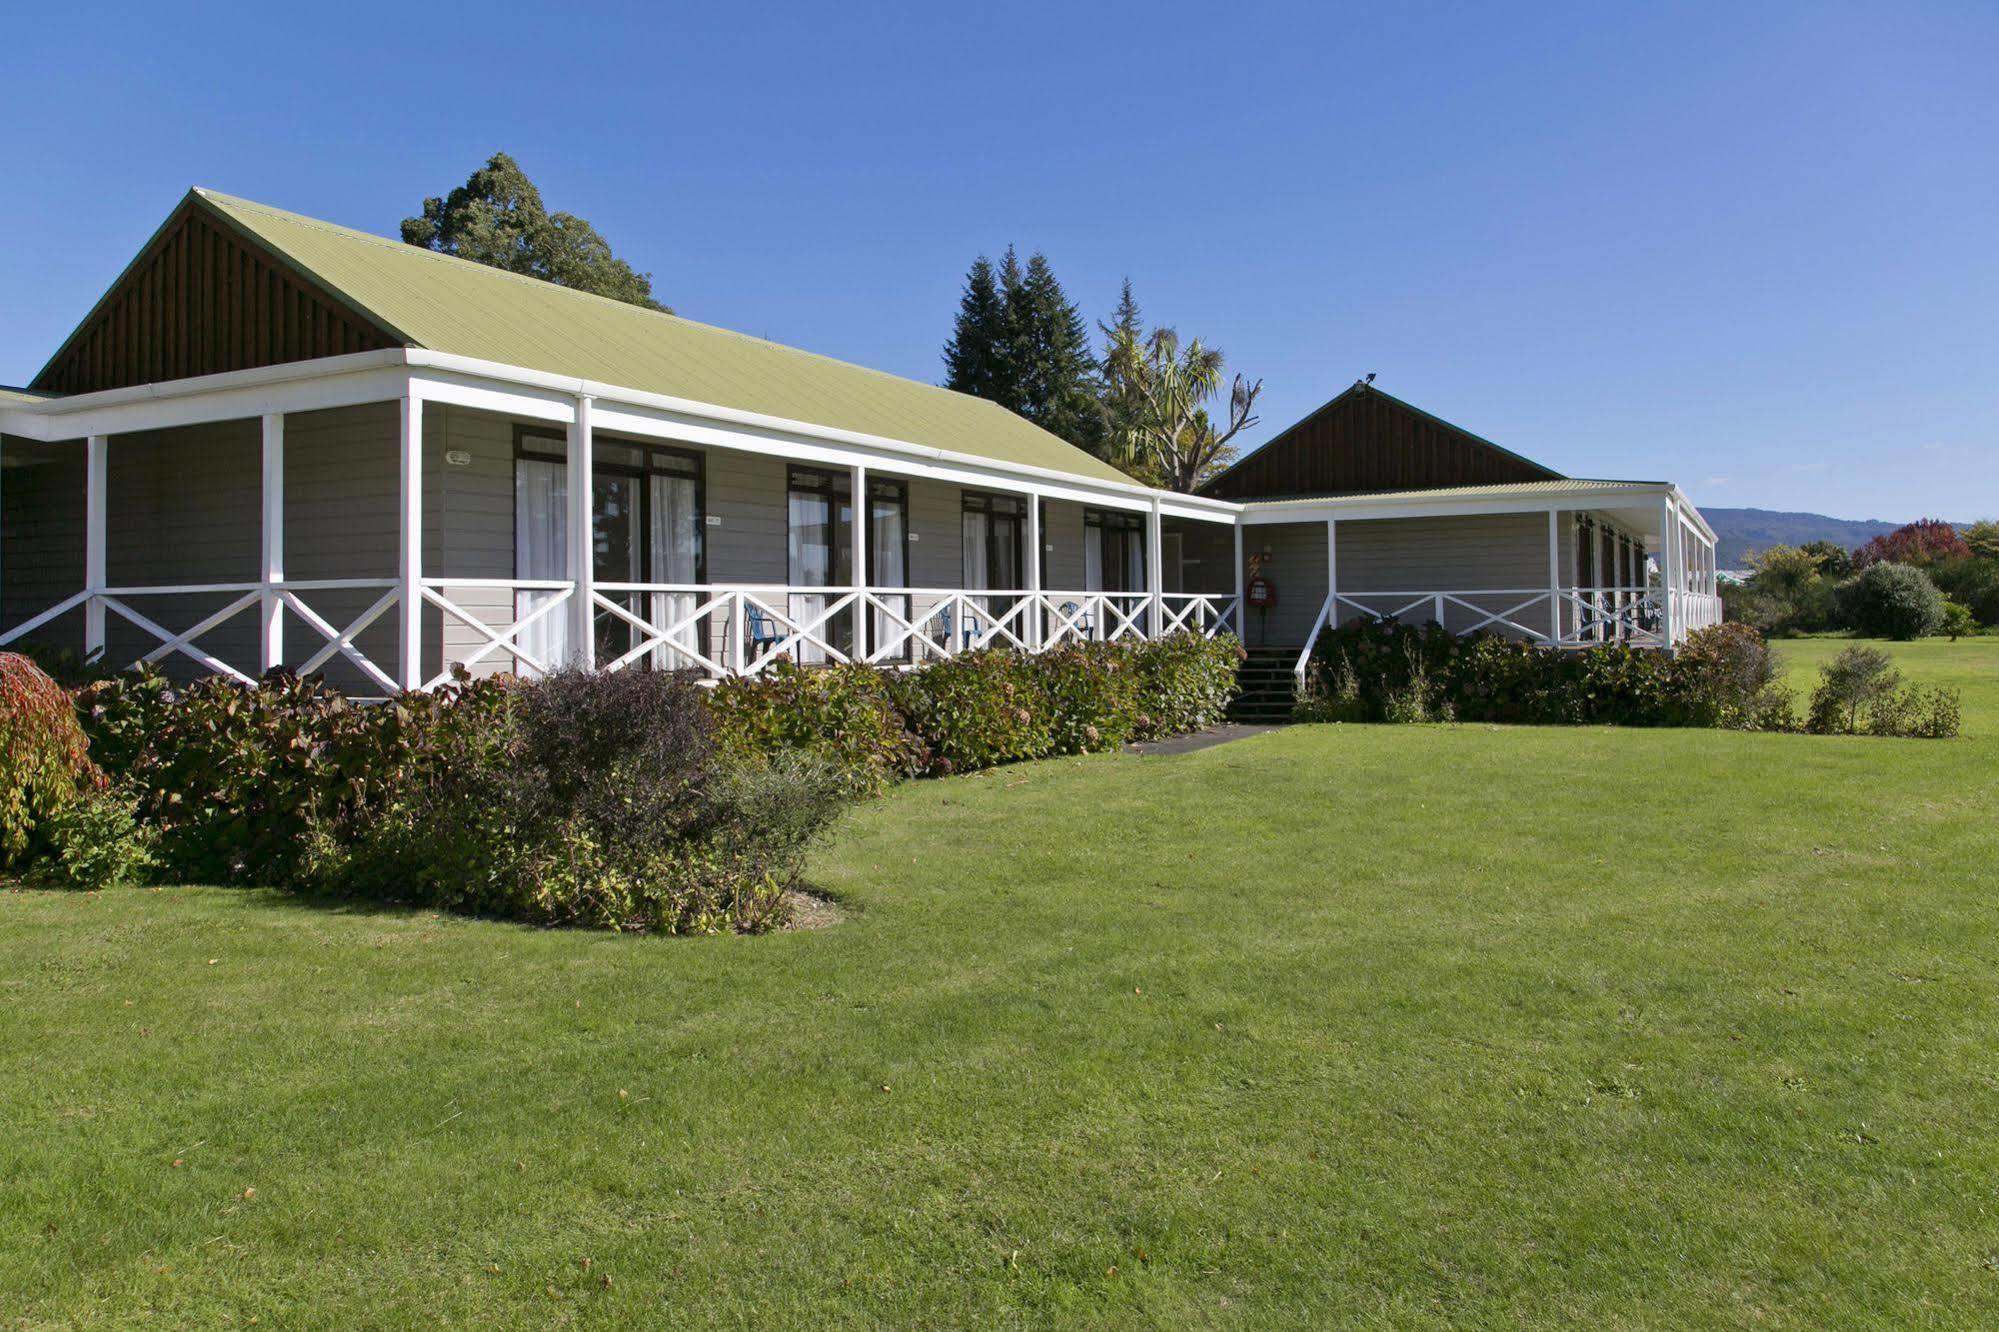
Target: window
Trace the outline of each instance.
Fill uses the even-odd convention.
[[[1145,521],[1141,515],[1126,511],[1085,510],[1085,539],[1086,591],[1100,592],[1136,593],[1146,591]]]
[[[1025,502],[1017,497],[968,492],[962,496],[963,559],[963,587],[969,590],[1017,591],[1025,580],[1021,560],[1025,528]]]

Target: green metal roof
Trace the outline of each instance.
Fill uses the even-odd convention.
[[[0,385],[0,402],[39,403],[49,401],[52,395],[31,390]]]
[[[782,345],[547,283],[207,190],[193,193],[224,219],[409,345],[947,450],[1005,463],[1053,470],[1100,481],[1130,482],[1125,474],[1005,409],[987,401]]]

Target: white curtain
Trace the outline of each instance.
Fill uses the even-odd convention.
[[[699,537],[695,479],[687,476],[653,475],[650,479],[649,527],[650,563],[648,582],[689,585],[697,581]],[[678,649],[696,650],[699,646],[699,625],[683,624],[651,655],[654,667],[660,669],[683,669],[697,664]],[[651,593],[650,622],[660,628],[688,617],[695,609],[697,594],[691,592]]]
[[[962,586],[969,590],[982,590],[989,586],[988,578],[987,515],[978,511],[967,511],[962,514],[963,536],[963,557]]]
[[[965,511],[962,515],[963,545],[962,587],[970,592],[989,588],[988,515],[981,511]],[[966,624],[956,627],[956,632],[965,636],[967,641],[983,627],[979,615],[965,615]],[[984,610],[986,605],[984,598],[969,599],[969,605]]]
[[[563,462],[525,458],[516,463],[516,579],[567,579],[567,467]],[[516,640],[525,653],[551,669],[562,665],[570,655],[569,615],[567,606],[548,611]],[[559,594],[545,590],[516,591],[514,613],[517,623]],[[523,657],[515,657],[515,671],[525,673],[532,669]]]
[[[794,587],[826,587],[832,582],[833,536],[830,499],[827,495],[794,491],[789,495],[789,583]],[[826,594],[793,592],[788,598],[787,610],[794,626],[777,626],[781,638],[789,635],[793,628],[811,625],[824,612],[829,600]],[[802,664],[822,663],[827,659],[822,649],[814,643],[800,642],[793,650],[794,659]],[[822,624],[809,632],[823,638],[829,631],[830,625]]]
[[[906,538],[901,505],[892,499],[878,498],[870,502],[868,529],[873,573],[869,583],[877,589],[903,586],[906,582],[905,570]],[[872,614],[868,641],[871,652],[903,639],[907,632],[877,610]],[[909,614],[908,598],[891,599],[881,596],[907,618]]]
[[[1135,592],[1148,591],[1146,574],[1145,545],[1144,539],[1137,532],[1127,532],[1125,539],[1127,569],[1125,585],[1126,590]]]

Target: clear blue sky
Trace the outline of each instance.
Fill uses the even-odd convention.
[[[0,383],[28,379],[187,188],[198,183],[384,234],[499,148],[520,158],[551,204],[591,218],[681,314],[933,381],[966,264],[978,252],[1043,250],[1092,320],[1106,313],[1127,273],[1149,317],[1221,344],[1235,367],[1266,380],[1258,442],[1370,370],[1385,389],[1574,475],[1677,479],[1703,504],[1814,509],[1851,517],[1965,519],[1999,512],[1999,5],[1493,5],[1097,6],[766,6],[496,7],[469,25],[439,5],[202,7],[197,15],[22,6],[9,16],[0,116],[10,148],[0,267]]]

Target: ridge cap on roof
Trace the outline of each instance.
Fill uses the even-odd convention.
[[[199,185],[191,190],[215,206],[264,214],[282,222],[380,246],[392,252],[423,257],[449,265],[461,265],[484,278],[508,280],[541,291],[561,293],[563,298],[578,298],[658,318],[785,354],[810,357],[869,375],[942,393],[1005,411],[998,403],[953,389],[815,351],[662,310],[658,310],[503,269],[405,242],[399,239],[294,212]]]

